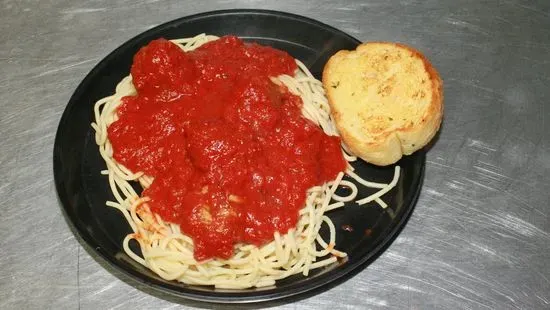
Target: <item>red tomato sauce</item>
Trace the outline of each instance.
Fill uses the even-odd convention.
[[[261,45],[245,43],[236,37],[228,36],[206,44],[191,52],[184,52],[176,45],[164,39],[155,40],[143,48],[134,56],[131,72],[137,95],[122,98],[123,102],[117,111],[119,119],[108,127],[108,136],[114,151],[114,159],[133,171],[142,171],[155,178],[152,185],[143,191],[142,196],[151,197],[150,208],[168,222],[179,224],[182,231],[194,240],[194,256],[199,261],[214,257],[225,258],[232,257],[235,243],[248,243],[261,245],[273,239],[274,231],[284,234],[297,224],[299,210],[304,206],[308,188],[333,179],[346,165],[340,149],[340,138],[326,134],[312,122],[301,116],[302,99],[270,81],[269,77],[283,74],[294,75],[297,66],[293,58],[285,52]]]

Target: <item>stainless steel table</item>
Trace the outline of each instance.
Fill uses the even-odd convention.
[[[406,227],[388,250],[366,269],[350,280],[322,294],[290,304],[279,305],[282,309],[355,308],[436,309],[483,308],[506,309],[550,309],[550,1],[418,1],[414,0],[392,1],[288,1],[132,1],[17,1],[3,0],[0,6],[0,139],[0,196],[0,308],[13,309],[36,308],[73,309],[131,308],[135,309],[174,308],[182,306],[167,296],[148,294],[112,269],[106,270],[79,245],[62,216],[52,180],[52,150],[55,131],[62,112],[76,86],[96,63],[123,42],[143,31],[161,23],[190,14],[224,8],[265,8],[288,11],[317,19],[343,30],[362,40],[402,41],[419,48],[433,61],[445,80],[445,121],[438,140],[429,152],[424,187],[416,208]],[[184,307],[204,307],[209,305],[187,302]]]

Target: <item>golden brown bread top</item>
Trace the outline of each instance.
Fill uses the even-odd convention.
[[[433,137],[440,127],[443,111],[443,99],[442,82],[437,72],[426,58],[418,51],[402,44],[382,42],[370,42],[359,45],[355,51],[339,51],[328,60],[323,72],[323,82],[336,126],[344,142],[353,153],[368,162],[378,165],[387,165],[397,162],[403,155],[409,155],[425,146]]]

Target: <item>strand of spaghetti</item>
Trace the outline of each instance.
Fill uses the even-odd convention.
[[[138,229],[139,231],[142,227],[143,228],[144,221],[143,221],[138,217],[137,212],[137,206],[138,206],[143,202],[149,200],[146,198],[139,198],[139,199],[133,202],[129,209],[132,220],[135,222]]]
[[[341,180],[339,185],[342,186],[346,187],[352,191],[346,196],[340,196],[335,193],[332,195],[332,199],[336,201],[343,202],[348,202],[353,200],[357,196],[358,190],[357,186],[351,182],[346,180]]]
[[[315,269],[329,265],[334,263],[337,262],[337,257],[333,257],[335,256],[328,258],[324,260],[317,262],[313,264],[312,263],[311,269]]]
[[[274,240],[276,245],[276,249],[275,253],[278,261],[283,261],[284,254],[282,253],[284,252],[283,247],[282,240],[281,240],[279,232],[275,232],[274,235]]]
[[[344,207],[345,205],[345,203],[343,202],[335,202],[337,203],[330,204],[325,211],[326,212],[328,212],[338,208]]]
[[[120,179],[114,178],[115,183],[116,185],[120,190],[123,196],[128,197],[134,197],[138,196],[137,194],[128,182],[121,181]],[[124,199],[124,201],[126,200],[128,199]]]
[[[347,174],[359,183],[367,187],[374,188],[379,188],[383,189],[387,187],[389,184],[380,183],[372,182],[367,181],[363,179],[355,173],[352,171],[349,170],[345,172]]]
[[[92,123],[92,127],[96,132],[95,138],[96,144],[100,145],[104,144],[107,139],[106,130],[102,130],[98,124],[94,123]],[[109,96],[98,101],[94,106],[94,115],[96,120],[100,120],[100,108],[111,100],[113,96]]]
[[[190,42],[194,42],[200,39],[201,38],[206,36],[206,34],[204,32],[193,37],[176,39],[170,41],[179,45],[184,44],[186,44]]]
[[[118,169],[124,174],[128,176],[133,181],[137,179],[143,175],[143,172],[135,173],[135,174],[133,173],[128,169],[124,166],[120,164],[117,164]]]
[[[350,154],[353,154],[353,152],[351,152],[347,146],[343,143],[342,142],[341,146],[345,153],[349,155],[349,156],[353,156]],[[354,155],[353,157],[355,157]],[[332,122],[332,119],[331,120]]]
[[[302,237],[306,237],[305,238],[305,243],[308,244],[312,242],[311,238],[313,231],[315,228],[315,209],[310,207],[308,207],[308,220],[307,229],[305,233],[306,235],[304,236],[304,233],[302,233]]]
[[[315,227],[313,231],[315,236],[319,234],[318,233],[322,223],[321,219],[326,209],[327,208],[331,198],[343,177],[344,173],[340,172],[337,176],[331,187],[326,189],[325,197],[323,203],[318,212],[316,215],[315,223]],[[312,248],[310,248],[310,253],[315,256],[316,251]],[[308,238],[312,237],[312,235],[309,235]]]
[[[148,266],[144,259],[139,256],[132,251],[129,246],[129,241],[133,239],[137,240],[139,244],[139,240],[135,239],[135,234],[129,234],[124,238],[123,243],[123,250],[135,261],[147,267]],[[140,248],[144,248],[143,247],[140,243]]]
[[[115,95],[99,100],[94,107],[94,114],[96,114],[96,126],[92,125],[96,131],[96,144],[101,145],[107,141],[107,133],[106,135],[107,126],[111,124],[116,118],[116,109],[120,104],[120,99],[124,96],[135,94],[135,90],[131,82],[131,77],[127,76],[116,86],[116,91]],[[99,112],[102,105],[104,105],[100,115]]]
[[[325,214],[322,218],[322,220],[321,225],[324,221],[328,225],[329,229],[329,240],[328,244],[325,242],[319,234],[316,237],[316,239],[321,246],[324,247],[321,251],[318,251],[314,250],[315,255],[319,257],[321,257],[325,256],[329,253],[330,253],[335,244],[335,228],[332,222]]]
[[[121,197],[121,196],[116,185],[116,182],[114,178],[114,174],[113,173],[109,173],[108,178],[110,187],[113,194],[118,203],[121,204],[125,201],[125,199]]]
[[[151,186],[153,181],[152,178],[145,176],[143,176],[139,178],[138,181],[143,188],[147,188]]]
[[[318,235],[317,238],[318,243],[332,254],[338,257],[346,257],[347,253],[339,251],[334,248],[335,244],[336,236],[336,230],[334,225],[332,221],[327,216],[323,216],[323,220],[329,227],[330,234],[329,235],[330,240],[328,244],[324,241],[321,235]]]
[[[372,201],[382,196],[395,187],[399,178],[400,172],[400,168],[399,166],[395,166],[394,175],[393,179],[387,187],[383,188],[379,191],[369,196],[362,199],[356,201],[357,205],[362,205]]]
[[[283,238],[282,242],[283,242],[285,246],[284,247],[283,257],[281,261],[279,261],[279,264],[281,264],[284,262],[288,262],[290,258],[291,253],[291,249],[286,241],[287,239],[288,237],[289,239],[290,234],[286,234]]]
[[[340,172],[332,183],[327,190],[329,191],[326,194],[322,207],[319,210],[319,212],[316,223],[320,226],[321,222],[320,220],[329,204],[330,200],[333,196],[341,182],[344,175],[344,172]]]
[[[316,258],[317,257],[310,255],[311,251],[307,251],[309,252],[309,255],[307,256],[305,261],[303,267],[299,269],[303,275],[307,277],[309,275],[310,267],[313,262]]]
[[[166,270],[169,265],[168,263],[164,262],[163,262],[162,266],[159,266],[155,260],[150,260],[149,262],[148,260],[149,267],[162,278],[169,281],[177,279],[182,274],[172,274],[171,275],[169,271],[167,272]]]
[[[138,179],[144,173],[140,172],[133,174],[127,174],[119,167],[122,166],[118,164],[112,159],[112,155],[107,154],[109,153],[105,144],[104,146],[100,147],[100,154],[105,161],[109,170],[113,172],[122,179],[126,181],[132,181]]]
[[[295,269],[299,271],[301,270],[303,274],[307,275],[309,271],[311,262],[316,258],[311,256],[311,251],[314,247],[312,244],[314,241],[315,226],[316,208],[313,208],[313,201],[315,201],[319,191],[310,195],[309,200],[307,204],[309,211],[307,217],[308,219],[307,230],[301,234],[298,238],[302,243],[298,248],[297,252],[299,255],[297,256],[303,257],[302,264],[304,265],[301,269]],[[328,185],[324,184],[322,188],[326,189]],[[292,270],[292,264],[286,267],[290,267]],[[304,234],[307,236],[304,238]]]
[[[378,203],[382,209],[386,209],[388,206],[384,201],[379,198],[377,198],[373,200]]]
[[[287,243],[290,250],[289,256],[290,255],[297,255],[298,253],[298,249],[296,243],[296,236],[295,229],[292,229],[286,236],[286,243]]]
[[[303,104],[302,108],[304,115],[322,128],[328,135],[337,135],[335,128],[330,121],[329,114],[325,109],[328,110],[328,106],[325,99],[320,106],[315,106],[313,96],[322,97],[324,98],[324,92],[315,91],[307,81],[301,83],[297,82],[296,78],[286,75],[282,75],[272,79],[275,83],[282,83],[294,94],[303,97]]]
[[[288,75],[282,75],[278,78],[281,79],[285,85],[292,84],[294,84],[297,91],[298,92],[294,95],[297,95],[303,98],[305,102],[311,102],[312,100],[312,96],[311,91],[307,91],[306,86],[307,88],[307,82],[306,85],[305,85],[296,81],[296,79]]]
[[[346,149],[344,144],[342,144],[342,148],[345,159],[349,162],[353,162],[357,160],[357,157],[349,154],[352,154]],[[354,170],[353,168],[352,171]]]
[[[301,268],[304,264],[307,257],[305,256],[301,256],[297,262],[290,267],[292,268],[290,268],[277,277],[277,279],[282,279],[300,272],[302,272],[302,268]]]
[[[308,77],[317,81],[313,76],[309,70],[300,60],[296,59],[296,62],[300,70]]]
[[[178,240],[185,243],[192,243],[192,239],[190,237],[177,233],[179,234],[172,234],[165,237],[162,241],[160,245],[160,246],[164,248],[169,244],[173,244],[177,245],[174,247],[178,248],[177,244],[180,244],[177,242],[172,242],[174,241],[178,241]],[[192,252],[189,249],[185,248],[181,248],[180,251],[192,256]]]
[[[327,223],[329,227],[329,235],[330,241],[328,245],[322,239],[321,235],[317,234],[316,241],[324,248],[320,251],[316,251],[314,248],[309,249],[310,254],[315,255],[312,257],[321,257],[325,256],[329,253],[333,252],[334,247],[336,238],[336,230],[333,223],[327,216],[322,216],[323,222]],[[303,268],[303,272],[304,276],[308,276],[311,265],[312,260],[309,260]],[[339,255],[343,257],[345,255],[338,252]]]

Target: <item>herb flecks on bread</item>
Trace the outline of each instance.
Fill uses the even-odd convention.
[[[328,60],[323,72],[323,83],[331,108],[332,115],[344,143],[355,155],[374,165],[389,165],[395,163],[404,155],[409,155],[422,148],[434,137],[440,126],[443,112],[443,97],[442,82],[437,72],[425,57],[416,50],[401,44],[380,42],[362,43],[355,51],[339,51]]]

